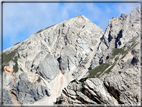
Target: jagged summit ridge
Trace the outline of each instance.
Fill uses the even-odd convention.
[[[25,105],[29,104],[36,105],[40,105],[67,104],[104,104],[115,105],[126,104],[130,105],[135,104],[137,105],[140,104],[140,61],[139,56],[140,50],[139,46],[140,46],[139,38],[140,32],[140,18],[139,16],[140,12],[137,8],[132,11],[128,16],[123,14],[119,17],[113,17],[110,21],[104,34],[102,28],[89,21],[85,16],[81,15],[67,20],[55,25],[50,26],[35,33],[28,38],[24,41],[16,44],[10,48],[3,51],[3,60],[2,64],[3,70],[3,104],[14,104]]]
[[[53,29],[51,28],[58,26],[56,25],[62,24],[63,28],[65,26],[71,25],[76,21],[77,24],[81,23],[79,24],[84,23],[90,20],[88,19],[83,15],[80,15],[69,19],[57,24],[53,25],[50,26],[44,29],[41,29],[41,30],[36,33],[38,33],[46,29],[50,29],[48,28]]]
[[[7,89],[8,94],[12,102],[12,103],[27,104],[24,102],[30,103],[42,103],[37,101],[38,100],[45,96],[46,104],[52,104],[56,101],[56,97],[60,95],[62,88],[66,87],[69,82],[75,78],[82,77],[85,73],[90,65],[90,62],[96,50],[96,48],[101,39],[99,39],[103,34],[103,30],[91,22],[85,17],[82,15],[75,17],[60,23],[41,30],[36,33],[32,35],[26,40],[8,49],[3,52],[4,61],[3,63],[3,67],[7,66],[7,69],[3,70],[3,78],[7,78],[4,82],[4,89]],[[29,87],[29,91],[23,92],[21,84],[25,84]],[[22,100],[23,96],[34,96],[30,97],[31,102],[26,98]],[[34,95],[30,92],[30,90],[38,90],[40,91],[35,92]],[[34,84],[31,88],[25,81]],[[44,87],[45,87],[47,94],[40,92],[41,89],[44,92]],[[8,92],[11,90],[16,90],[12,91],[14,95]],[[10,75],[6,72],[10,72],[14,75]],[[39,79],[41,85],[38,84]],[[22,93],[22,97],[20,97],[20,93]],[[7,103],[7,99],[3,102]],[[21,78],[22,75],[26,78]],[[18,97],[18,102],[15,98]],[[15,97],[14,100],[12,96],[16,96]],[[6,81],[10,78],[10,81]]]
[[[64,26],[66,25],[62,23],[67,23],[65,22],[72,24],[74,21],[79,20],[80,22],[78,23],[81,23],[89,21],[90,20],[83,15],[80,15],[75,17],[69,19],[57,24],[53,25],[50,26],[44,29],[39,30],[39,31],[34,34],[33,34],[28,38],[30,38],[37,33],[39,33],[44,30],[49,29],[53,29],[53,27],[55,27],[60,24],[62,24]],[[19,42],[15,44],[11,47],[5,50],[2,51],[4,52],[8,50],[13,50],[13,47],[15,50],[16,47],[21,45],[21,43],[28,41],[26,40],[22,42]]]
[[[141,14],[139,10],[141,8],[135,8],[129,15],[125,15],[123,14],[119,17],[114,17],[110,20],[105,32],[104,35],[100,38],[101,40],[97,48],[97,50],[91,62],[89,70],[83,77],[84,78],[78,78],[72,81],[71,81],[69,85],[63,89],[62,94],[57,98],[56,103],[57,104],[93,104],[92,106],[99,104],[106,104],[114,106],[123,105],[127,106],[130,105],[136,106],[140,105],[141,100],[140,95],[140,84],[141,86],[140,77],[140,56],[139,58],[140,50],[140,40],[141,30],[140,26],[141,20],[139,16]]]

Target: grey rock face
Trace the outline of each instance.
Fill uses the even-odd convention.
[[[103,29],[90,22],[85,16],[81,15],[60,23],[43,29],[32,35],[26,40],[17,44],[12,47],[8,49],[3,51],[4,60],[3,64],[4,68],[6,65],[5,71],[3,68],[4,76],[7,80],[2,82],[4,82],[4,86],[3,88],[9,91],[14,89],[11,99],[14,104],[31,104],[35,103],[44,97],[45,98],[50,99],[50,103],[54,104],[53,101],[57,99],[55,98],[60,95],[63,88],[67,86],[67,84],[75,78],[81,77],[83,73],[85,73],[90,64],[92,58],[100,41],[99,37],[100,38],[103,34]],[[49,102],[44,102],[47,103]]]
[[[124,47],[126,43],[129,47],[128,41],[130,41],[134,38],[140,35],[141,28],[140,27],[140,9],[139,7],[137,8],[132,10],[132,12],[128,15],[123,14],[119,17],[114,17],[110,20],[105,32],[104,36],[101,38],[101,42],[99,44],[97,53],[94,56],[93,60],[92,60],[90,68],[93,69],[97,66],[101,64],[106,62],[106,64],[109,58],[110,60],[111,54],[113,49],[117,48],[119,49]]]
[[[139,74],[140,76],[139,72],[132,68],[130,70],[130,68],[125,71],[117,71],[116,73],[116,71],[110,74],[105,77],[104,83],[107,89],[110,93],[113,96],[117,99],[120,104],[127,104],[131,105],[132,104],[136,105],[137,103],[139,106],[140,102],[140,79]]]
[[[55,103],[58,104],[76,104],[76,101],[80,102],[82,104],[97,104],[116,105],[121,105],[119,104],[126,105],[140,105],[140,96],[140,84],[140,69],[137,69],[136,66],[134,66],[126,69],[116,70],[111,72],[103,77],[99,78],[89,78],[85,80],[73,81],[68,85],[68,87],[63,90],[62,95],[62,99],[65,99],[60,101],[61,97],[58,97]],[[71,97],[71,101],[67,99]],[[74,94],[69,94],[72,93]]]
[[[76,51],[74,47],[72,46],[68,46],[64,48],[61,53],[60,66],[61,70],[65,72],[66,72],[70,71],[76,68],[77,66],[77,62],[76,64],[77,60],[75,58]]]
[[[45,95],[49,96],[48,91],[48,89],[47,88],[42,86],[43,85],[38,84],[32,85],[30,82],[22,80],[18,82],[15,86],[16,95],[18,99],[18,102],[21,104],[26,104],[24,103],[31,104],[40,99]]]
[[[129,105],[139,106],[141,101],[140,88],[141,83],[140,80],[140,42],[140,8],[136,8],[128,15],[122,14],[119,18],[115,17],[111,19],[104,35],[103,37],[102,35],[101,41],[98,46],[97,51],[94,56],[94,57],[91,62],[90,69],[83,78],[79,79],[80,80],[76,79],[69,84],[62,92],[62,96],[59,97],[57,99],[55,103],[58,104],[92,104],[114,105],[120,105],[131,106]],[[67,90],[71,90],[75,92],[74,94],[70,94],[69,91],[64,91]],[[62,100],[60,100],[61,98],[62,97]]]
[[[44,78],[48,80],[52,80],[59,72],[59,70],[58,66],[59,66],[57,61],[52,55],[48,54],[47,54],[43,60],[39,65],[37,69],[37,72]]]
[[[3,99],[3,103],[6,104],[13,104],[10,97],[9,92],[7,90],[3,90],[3,96],[5,96]]]
[[[139,59],[140,51],[140,40],[139,36],[141,32],[140,25],[140,12],[139,8],[136,8],[128,15],[123,14],[119,17],[115,17],[110,20],[107,28],[105,34],[104,34],[102,29],[91,22],[87,18],[82,15],[75,17],[55,25],[43,29],[32,35],[26,40],[22,42],[15,45],[8,49],[3,51],[3,59],[2,65],[4,68],[2,69],[3,73],[3,78],[5,78],[3,81],[3,104],[15,104],[24,105],[29,104],[38,105],[45,104],[43,105],[62,104],[75,104],[110,105],[139,105],[140,103],[140,57]]]
[[[65,99],[60,101],[61,97],[57,98],[57,99],[56,103],[59,104],[75,104],[76,102],[76,101],[81,103],[82,104],[107,104],[118,105],[118,103],[116,99],[110,96],[109,92],[105,89],[103,82],[101,81],[97,78],[90,78],[83,82],[76,81],[75,83],[75,81],[71,83],[70,83],[68,87],[64,89],[62,94],[62,99]],[[72,91],[71,92],[73,91],[73,94],[68,93],[68,92]],[[72,99],[68,100],[68,98],[69,97]],[[68,90],[67,92],[65,91],[64,90]]]

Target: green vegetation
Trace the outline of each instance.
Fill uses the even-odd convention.
[[[118,55],[115,59],[116,62],[119,58]]]
[[[41,77],[39,77],[37,81],[39,83],[41,81]]]
[[[21,71],[24,71],[22,70],[24,69],[20,68]]]
[[[13,45],[16,45],[20,43],[21,42],[18,42]]]
[[[131,49],[133,49],[139,42],[136,41],[136,39],[140,36],[138,36],[132,39],[126,44],[125,43],[124,47],[120,48],[121,49],[115,48],[117,49],[113,49],[111,59],[110,57],[110,61],[115,58],[115,61],[112,65],[109,61],[109,63],[104,63],[96,67],[95,69],[88,71],[89,75],[85,78],[80,79],[79,81],[81,82],[85,81],[89,78],[94,78],[95,77],[99,78],[101,76],[105,73],[107,73],[111,72],[112,68],[114,67],[116,63],[119,59],[123,59]],[[130,44],[130,46],[126,46],[126,45]],[[120,58],[120,56],[121,55],[123,56],[121,58]],[[118,73],[121,74],[121,72]]]
[[[57,24],[53,25],[52,25],[48,27],[47,27],[44,29],[39,30],[37,33],[39,33],[46,29],[50,28],[56,25]]]
[[[109,59],[113,59],[116,55],[123,55],[123,57],[121,59],[125,57],[126,54],[138,44],[138,42],[136,42],[136,40],[139,36],[132,38],[127,44],[127,45],[130,44],[130,46],[126,46],[126,45],[125,43],[124,47],[117,49],[119,48],[113,49],[111,58]]]
[[[13,68],[13,72],[18,72],[18,65],[16,61],[15,64]]]
[[[129,40],[132,42],[131,46],[127,47],[126,51],[125,48],[126,46],[123,47],[119,49],[114,49],[112,55],[114,58],[115,57],[115,61],[111,66],[110,68],[104,71],[103,72],[101,75],[105,73],[107,73],[111,72],[111,70],[115,65],[117,61],[118,59],[119,61],[119,56],[116,57],[114,56],[119,55],[117,54],[121,55],[120,54],[122,55],[121,59],[123,59],[131,49],[132,49],[139,43],[133,40],[136,40],[134,39],[132,40]],[[129,42],[129,43],[130,43],[131,42]],[[100,76],[100,75],[99,74],[99,76]]]
[[[71,83],[76,82],[78,85],[78,81],[77,83],[76,79],[75,79],[71,81]]]
[[[9,66],[7,65],[10,60],[12,60],[13,56],[15,56],[16,52],[12,52],[8,54],[4,53],[3,52],[2,57],[3,61],[2,59],[3,63],[2,61],[3,65],[4,66]]]
[[[86,78],[82,78],[78,81],[82,82],[86,81],[88,78],[87,76]]]
[[[51,25],[51,26],[44,28],[46,29],[50,28],[56,25],[55,23],[55,25]]]
[[[18,56],[20,55],[13,57],[13,60],[12,60],[15,64],[13,67],[13,72],[18,72],[18,65],[17,60],[18,62]]]
[[[38,33],[39,33],[43,31],[45,29],[42,29],[37,32]]]
[[[119,48],[113,49],[112,54],[113,58],[112,56],[113,59],[114,57],[115,56],[119,54],[123,54],[124,52],[124,47],[119,49],[117,49]]]
[[[17,49],[16,49],[10,53],[6,54],[8,53],[3,53],[2,56],[2,65],[4,66],[8,66],[8,62],[12,60],[16,54],[17,53]]]
[[[129,47],[128,48],[124,54],[123,57],[120,58],[122,59],[126,56],[128,52],[134,48],[139,42],[134,42],[136,43],[131,43],[133,44]]]
[[[112,68],[114,67],[116,63],[115,62],[109,67],[111,68],[109,68],[101,74],[103,75],[103,73],[107,73],[111,72]]]
[[[17,62],[19,55],[17,52],[18,50],[18,48],[17,48],[10,53],[6,53],[6,52],[2,54],[2,66],[4,69],[4,66],[8,66],[10,64],[7,64],[11,61],[15,62],[15,64],[13,68],[13,71],[16,72],[18,71],[18,66]],[[17,54],[18,54],[18,55],[17,56]],[[3,69],[3,71],[4,71],[4,70]]]
[[[10,54],[7,50],[7,52],[3,52],[2,55],[2,68],[6,67],[4,66],[9,66],[9,62],[12,61],[16,64],[13,66],[13,71],[16,72],[18,71],[18,65],[17,61],[19,57],[20,59],[20,54],[19,56],[18,51],[21,51],[25,49],[19,48],[20,46],[16,48],[14,48],[16,49],[10,52]],[[27,45],[28,45],[32,42],[28,42]],[[14,45],[17,45],[19,43],[21,42],[19,42]],[[21,43],[21,44],[22,45],[24,42]],[[22,69],[19,70],[24,71]],[[24,56],[25,57],[28,55]],[[3,69],[2,71],[4,71]]]
[[[104,74],[104,73],[108,73],[112,71],[110,70],[115,66],[115,62],[111,65],[107,63],[104,63],[96,67],[95,69],[88,71],[89,75],[85,78],[82,78],[78,81],[82,82],[86,81],[88,78],[92,78],[97,77],[98,78]]]
[[[99,77],[99,76],[104,70],[110,66],[108,63],[104,63],[100,65],[95,68],[95,69],[88,71],[89,73],[88,77],[90,78]]]
[[[80,32],[76,35],[80,38],[82,38],[80,36]]]
[[[136,39],[140,36],[135,36],[137,37],[133,37],[128,43],[131,43],[136,41]]]

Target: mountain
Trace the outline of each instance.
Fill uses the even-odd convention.
[[[105,32],[103,32],[102,28],[89,21],[85,16],[81,15],[67,20],[58,24],[42,29],[36,33],[30,36],[29,38],[22,42],[17,43],[11,47],[3,51],[2,56],[3,89],[3,104],[5,105],[9,104],[28,105],[42,105],[65,104],[105,104],[114,105],[125,104],[132,105],[134,104],[139,105],[141,101],[140,100],[140,56],[140,32],[141,34],[140,23],[141,20],[140,15],[140,8],[136,8],[128,15],[123,14],[119,17],[114,17],[110,20]]]
[[[141,19],[140,18],[140,12],[139,8],[135,8],[129,15],[125,15],[123,14],[119,17],[114,17],[110,20],[105,32],[99,44],[97,49],[98,49],[94,56],[94,57],[91,62],[89,70],[83,78],[74,80],[63,90],[61,96],[57,98],[56,104],[93,104],[97,105],[98,104],[117,105],[122,104],[126,106],[135,105],[140,105],[140,92],[141,88],[140,75],[140,42],[140,37],[141,33],[140,24]]]

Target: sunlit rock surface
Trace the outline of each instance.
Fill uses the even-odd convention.
[[[3,51],[2,74],[3,72],[3,104],[6,105],[10,104],[19,105],[42,105],[65,104],[77,104],[108,105],[140,105],[141,100],[140,91],[140,57],[140,37],[141,33],[140,22],[141,21],[140,14],[140,8],[136,8],[128,15],[123,14],[119,17],[115,17],[110,20],[105,32],[103,32],[102,28],[89,21],[85,16],[81,15],[67,20],[58,24],[43,29],[32,35],[27,39],[23,42],[17,43],[10,48]]]
[[[141,65],[140,54],[140,41],[141,29],[140,25],[141,21],[140,14],[140,8],[136,8],[128,15],[123,14],[119,17],[114,17],[110,20],[105,32],[103,36],[100,38],[101,40],[98,46],[90,65],[89,70],[82,78],[71,81],[69,85],[63,90],[61,96],[57,98],[56,103],[57,104],[74,104],[76,105],[81,104],[85,105],[89,104],[96,105],[117,105],[123,105],[127,106],[134,105],[132,106],[140,105],[141,103],[141,93],[140,95],[141,89],[140,74],[141,68],[140,70]],[[74,94],[71,94],[73,90]]]

